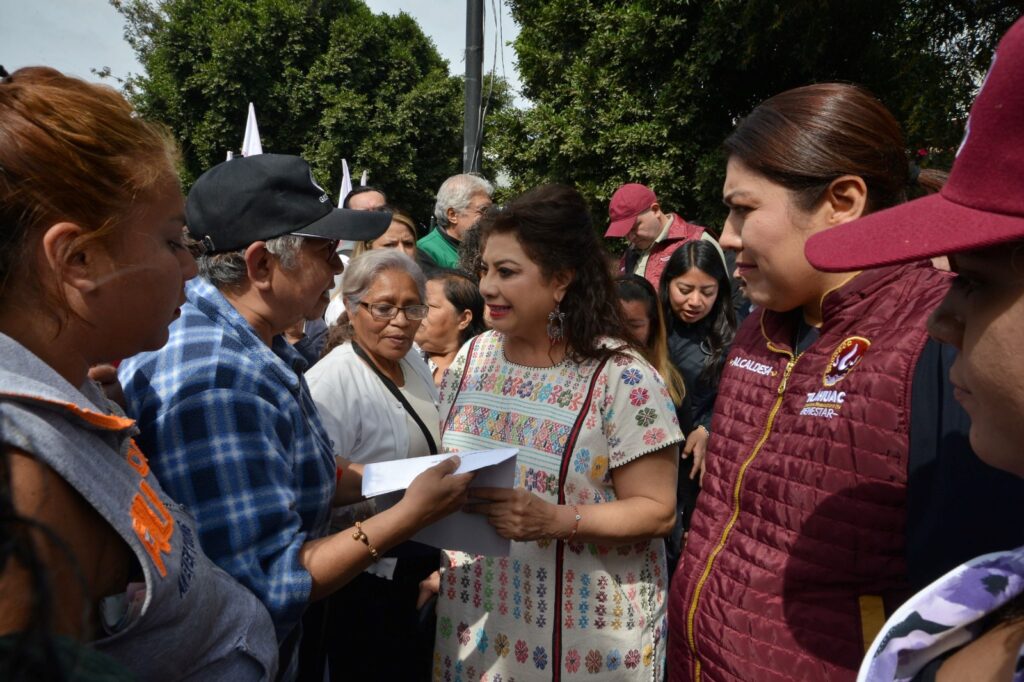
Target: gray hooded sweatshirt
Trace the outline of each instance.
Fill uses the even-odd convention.
[[[210,561],[201,550],[192,516],[164,493],[132,437],[138,429],[90,380],[77,390],[39,358],[5,334],[0,336],[0,445],[29,454],[48,465],[68,483],[106,520],[128,545],[142,570],[144,585],[128,588],[125,599],[105,600],[102,610],[111,632],[91,643],[97,650],[111,656],[143,680],[272,680],[276,671],[278,646],[267,609],[247,590]]]

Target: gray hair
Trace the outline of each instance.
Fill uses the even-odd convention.
[[[247,247],[239,250],[217,254],[203,255],[197,258],[198,275],[219,289],[228,289],[242,284],[247,278],[247,268],[244,256]],[[286,235],[265,241],[266,250],[277,257],[284,269],[293,270],[297,264],[297,255],[303,242],[304,237],[293,235]]]
[[[493,196],[494,186],[483,177],[475,174],[459,174],[450,177],[442,184],[437,194],[434,212],[434,216],[438,225],[445,228],[448,224],[447,209],[452,207],[456,212],[465,210],[469,205],[473,196],[479,193],[484,193],[489,197]]]
[[[346,268],[342,285],[342,296],[350,315],[354,313],[354,308],[362,300],[377,278],[383,271],[396,270],[404,272],[411,276],[416,286],[421,302],[425,301],[425,292],[426,280],[422,270],[413,259],[396,249],[373,249],[353,258]]]

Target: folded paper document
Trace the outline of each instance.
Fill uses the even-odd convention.
[[[499,487],[510,488],[514,486],[516,448],[442,454],[366,464],[363,472],[362,495],[369,497],[405,490],[420,473],[455,454],[459,456],[461,461],[456,473],[477,472],[470,487]],[[418,532],[412,539],[435,547],[491,556],[505,556],[509,555],[510,541],[499,536],[489,524],[484,516],[458,511]]]

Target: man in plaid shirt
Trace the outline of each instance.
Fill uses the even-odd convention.
[[[185,302],[163,349],[129,358],[119,368],[129,412],[141,426],[139,442],[165,490],[197,517],[202,548],[219,565],[255,593],[269,610],[277,628],[283,677],[294,675],[301,616],[320,585],[339,580],[329,569],[316,575],[307,544],[326,534],[336,479],[336,459],[302,375],[307,363],[279,334],[300,319],[322,316],[335,275],[343,268],[336,252],[337,239],[370,240],[387,230],[390,214],[334,209],[324,190],[315,184],[307,164],[297,157],[266,154],[228,161],[213,168],[198,180],[189,195],[186,210],[189,233],[207,248],[199,260],[200,277],[188,283]]]

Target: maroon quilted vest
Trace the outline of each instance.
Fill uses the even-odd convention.
[[[752,314],[738,333],[721,380],[712,427],[707,472],[683,557],[671,588],[669,662],[671,681],[851,680],[884,615],[906,597],[904,552],[911,378],[926,339],[925,320],[947,291],[948,277],[923,263],[864,272],[824,298],[821,336],[799,356],[792,353],[793,315]]]
[[[687,222],[677,214],[673,213],[669,232],[664,240],[652,245],[644,276],[657,290],[661,276],[672,254],[687,242],[701,239],[706,228]],[[619,275],[625,275],[626,254],[622,255],[619,265]]]

